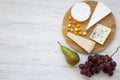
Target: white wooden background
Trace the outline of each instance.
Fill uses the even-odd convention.
[[[120,80],[120,50],[117,54],[113,56],[113,58],[117,63],[117,67],[115,73],[114,71],[114,76],[110,77],[105,74],[102,72],[90,78],[87,78],[79,73],[78,64],[77,65],[72,67],[68,65],[65,61],[64,57],[60,50],[59,46],[56,41],[60,41],[63,44],[70,48],[65,41],[62,35],[61,27],[63,18],[67,10],[75,3],[81,0],[0,0],[0,80]],[[98,0],[105,4],[112,10],[114,15],[116,19],[117,26],[117,30],[115,38],[111,45],[104,51],[99,54],[112,54],[120,43],[120,9],[119,0]],[[87,57],[87,55],[79,54],[81,58],[81,59],[80,63],[84,63]]]

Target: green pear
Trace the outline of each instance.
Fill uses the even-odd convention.
[[[58,42],[61,48],[61,50],[63,53],[68,64],[73,65],[77,64],[80,60],[79,55],[75,52],[65,46],[60,44],[60,42]]]

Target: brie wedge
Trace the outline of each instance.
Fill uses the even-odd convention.
[[[94,11],[90,20],[86,29],[88,30],[90,28],[95,24],[105,17],[109,14],[111,13],[111,11],[107,6],[100,2],[98,2],[96,7]]]
[[[80,36],[72,34],[73,33],[68,32],[67,35],[68,37],[76,43],[83,49],[89,53],[91,53],[91,52],[95,46],[96,43],[90,40],[84,38]]]

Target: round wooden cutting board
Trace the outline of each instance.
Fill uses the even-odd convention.
[[[110,45],[114,38],[116,30],[116,24],[115,19],[112,13],[110,13],[110,14],[98,22],[98,23],[106,26],[112,29],[110,34],[107,38],[104,44],[102,45],[101,45],[97,43],[96,44],[92,52],[90,53],[98,53],[102,51],[108,47]],[[67,12],[63,20],[62,28],[63,34],[64,37],[66,41],[72,48],[81,53],[88,53],[84,50],[73,41],[69,38],[66,36],[67,32],[66,27],[67,29],[68,20],[68,16],[71,15],[71,7]],[[90,5],[91,9],[91,13],[92,11],[91,16],[97,4],[97,2],[95,1],[83,1]],[[90,40],[91,40],[89,37],[96,25],[96,23],[93,27],[88,30],[87,31],[87,35],[86,36],[82,36],[84,37]],[[90,17],[87,21],[80,23],[82,28],[86,28],[87,25],[91,17],[90,15]],[[99,17],[100,12],[98,15]]]

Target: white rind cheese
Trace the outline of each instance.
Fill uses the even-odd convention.
[[[75,6],[74,4],[71,10],[71,15],[73,18],[74,19],[77,21],[81,22],[85,21],[89,18],[91,13],[91,9],[89,5],[84,2],[78,2],[80,3],[76,3]]]
[[[90,28],[99,21],[105,17],[109,14],[111,13],[111,11],[107,6],[100,2],[99,1],[96,7],[90,20],[86,29],[88,30]]]
[[[76,43],[82,48],[89,53],[91,53],[91,52],[95,46],[96,43],[90,40],[84,38],[80,36],[72,34],[73,33],[68,32],[67,35],[68,37]]]
[[[103,25],[99,24],[97,24],[97,25],[93,31],[90,36],[90,38],[102,45],[103,45],[105,41],[109,35],[111,31],[111,29]]]

